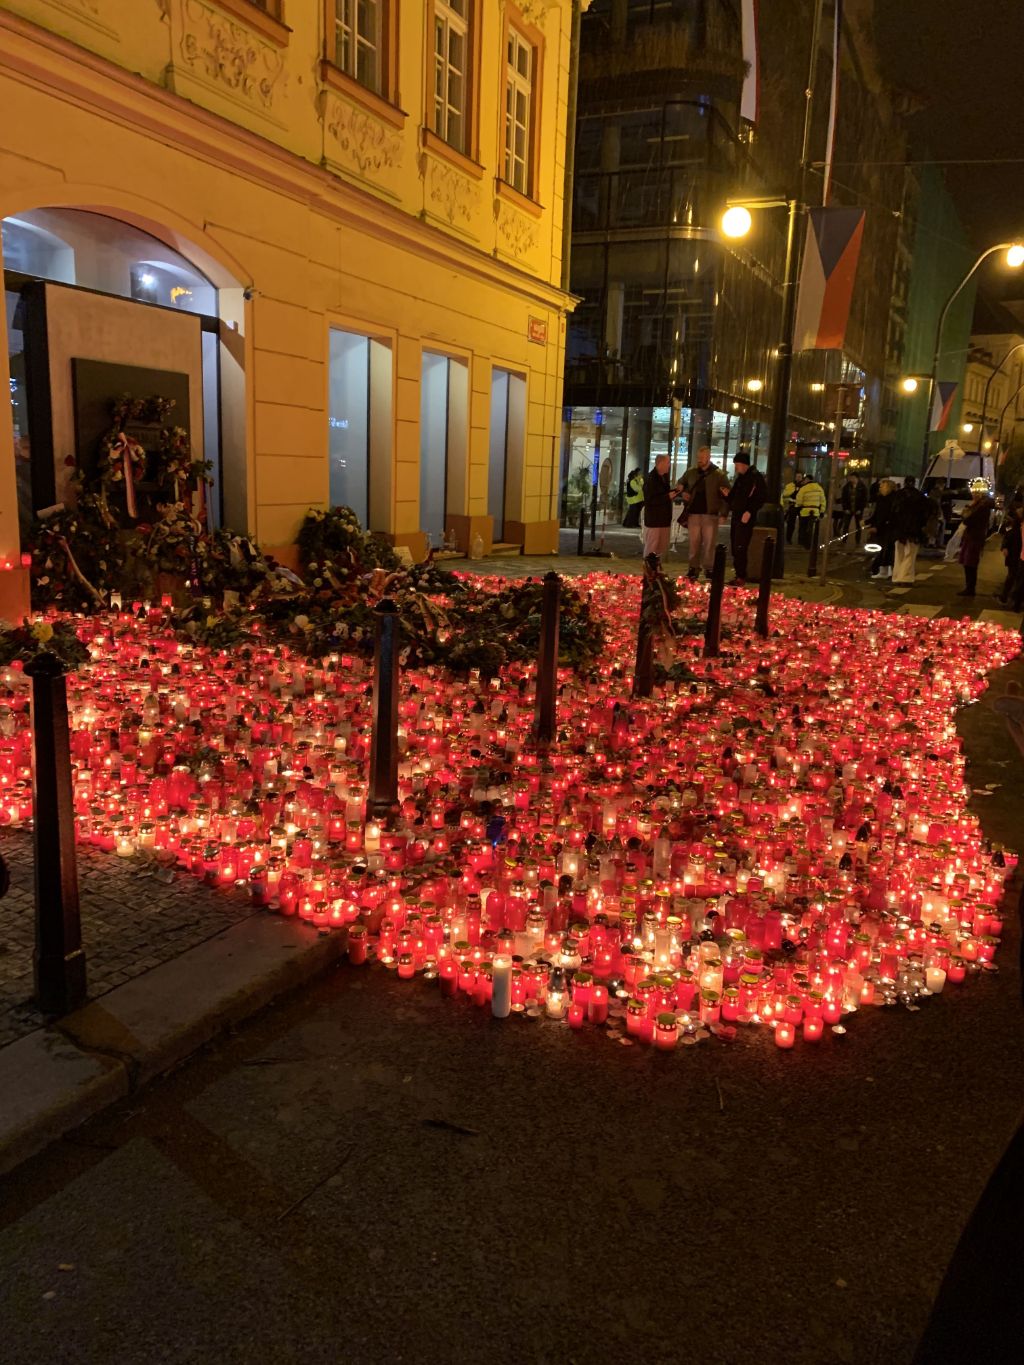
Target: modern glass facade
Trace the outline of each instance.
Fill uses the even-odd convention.
[[[722,465],[743,441],[762,470],[766,463],[782,303],[786,216],[783,208],[757,213],[751,236],[737,243],[721,237],[717,224],[729,197],[779,194],[779,148],[758,141],[738,116],[743,67],[737,6],[725,0],[595,0],[583,19],[574,188],[571,290],[582,299],[569,321],[562,473],[562,522],[574,521],[579,502],[596,482],[612,515],[620,510],[627,475],[664,450],[681,473],[705,443]],[[859,388],[858,413],[842,424],[840,449],[852,447],[868,411],[879,402],[878,384],[840,352],[806,352],[794,358],[786,463],[823,472],[826,449],[836,436],[829,387],[841,380]],[[791,79],[803,86],[794,64]]]

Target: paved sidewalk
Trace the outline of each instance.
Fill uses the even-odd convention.
[[[138,857],[122,859],[88,846],[77,845],[83,940],[85,944],[90,998],[96,998],[213,937],[255,913],[247,891],[207,888],[193,877],[176,874]],[[12,889],[0,903],[0,1048],[44,1025],[45,1019],[31,1001],[33,990],[34,903],[32,838],[28,830],[0,830],[0,850],[11,869]]]

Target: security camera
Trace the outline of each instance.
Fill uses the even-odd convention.
[[[247,302],[252,301],[256,295],[257,291],[254,287],[250,286],[243,289],[243,299]]]

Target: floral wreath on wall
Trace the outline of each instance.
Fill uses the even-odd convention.
[[[164,424],[175,406],[175,400],[157,396],[138,398],[125,394],[111,404],[112,424],[101,440],[96,480],[102,500],[109,510],[110,494],[123,488],[127,514],[133,521],[139,517],[136,486],[145,476],[151,459],[146,450],[126,429],[130,423],[152,426]],[[156,446],[153,472],[157,486],[155,500],[157,504],[182,504],[208,482],[209,463],[194,460],[188,434],[182,427],[162,425]]]

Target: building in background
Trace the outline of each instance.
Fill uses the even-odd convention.
[[[18,559],[18,495],[23,516],[66,495],[68,458],[91,459],[88,405],[125,391],[177,386],[176,420],[186,420],[195,452],[215,467],[209,514],[284,554],[309,507],[349,503],[367,525],[418,556],[448,533],[461,543],[503,541],[537,552],[557,548],[558,448],[567,295],[559,285],[572,0],[524,0],[503,6],[476,0],[190,0],[5,0],[0,7],[0,195],[6,296],[6,343],[15,418],[0,429],[0,554]]]
[[[763,468],[766,458],[781,307],[785,211],[758,212],[752,236],[739,245],[722,239],[717,224],[728,196],[795,193],[797,185],[812,0],[760,9],[761,116],[754,129],[738,115],[744,69],[739,5],[730,0],[594,0],[583,19],[575,171],[571,289],[582,298],[569,324],[562,474],[562,517],[572,520],[596,477],[604,477],[613,511],[619,509],[627,473],[665,451],[683,468],[696,447],[707,442],[719,464],[746,441]],[[905,142],[899,101],[882,82],[871,41],[871,0],[847,4],[832,204],[863,204],[867,210],[863,249],[844,352],[806,352],[795,359],[788,438],[791,464],[824,469],[823,453],[834,437],[826,387],[843,379],[859,390],[858,414],[842,431],[842,449],[855,444],[888,460],[896,435],[895,387],[900,376],[909,287],[902,170],[888,165],[904,156]],[[821,161],[825,146],[831,50],[823,31],[811,161]],[[821,203],[821,166],[807,176],[806,202]]]
[[[923,378],[929,375],[935,350],[937,326],[944,306],[972,266],[976,256],[939,169],[926,167],[906,171],[906,220],[911,242],[909,290],[902,358],[903,374]],[[961,437],[964,372],[969,348],[976,289],[973,280],[962,292],[949,310],[943,330],[937,373],[938,381],[956,385],[943,428],[929,432],[930,452],[940,449],[950,439]],[[930,428],[928,384],[921,382],[914,394],[896,398],[895,443],[886,473],[921,475],[924,461],[926,425]]]
[[[1001,462],[1013,444],[1018,422],[1024,418],[1024,326],[1010,310],[979,291],[974,313],[973,326],[964,380],[964,397],[961,415],[961,444],[968,450],[982,450]]]

